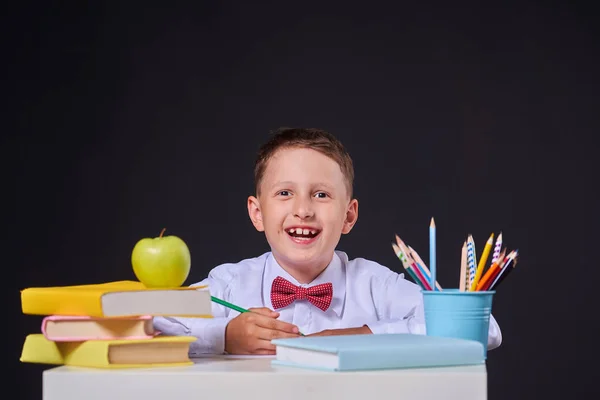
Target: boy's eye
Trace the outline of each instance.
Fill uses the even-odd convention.
[[[315,194],[315,197],[320,198],[326,198],[328,197],[327,193],[323,192],[319,192]]]
[[[281,190],[283,191],[278,192],[278,195],[283,196],[288,196],[290,195],[289,191],[285,190]]]

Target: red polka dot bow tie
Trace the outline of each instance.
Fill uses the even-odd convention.
[[[272,283],[271,294],[271,300],[272,304],[275,309],[283,308],[296,300],[305,299],[323,311],[328,309],[332,300],[333,290],[332,283],[325,283],[306,288],[295,285],[283,278],[278,276]]]

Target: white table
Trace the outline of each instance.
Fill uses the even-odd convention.
[[[487,374],[485,365],[418,369],[347,372],[328,372],[290,367],[270,366],[272,357],[216,356],[196,359],[193,366],[139,369],[103,370],[62,366],[43,371],[43,400],[68,400],[72,399],[101,400],[142,399],[146,400],[159,399],[178,400],[182,399],[225,400],[233,399],[246,400],[313,400],[358,399],[363,400],[406,399],[449,399],[466,400],[487,398]]]

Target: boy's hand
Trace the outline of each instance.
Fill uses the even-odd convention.
[[[282,338],[299,337],[299,330],[296,326],[276,319],[280,314],[267,308],[249,308],[250,312],[242,313],[233,319],[227,324],[225,332],[225,351],[230,354],[244,354],[271,355],[275,354],[275,347],[271,342],[272,339]]]
[[[372,332],[368,326],[364,324],[364,326],[356,328],[333,329],[323,330],[323,331],[307,335],[308,336],[328,336],[341,335],[364,334],[372,334]]]

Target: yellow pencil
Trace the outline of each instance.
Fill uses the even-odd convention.
[[[481,278],[488,257],[492,247],[493,243],[494,234],[492,233],[487,241],[481,256],[476,272],[475,276],[472,283],[470,287],[470,291],[475,291],[478,283]]]

